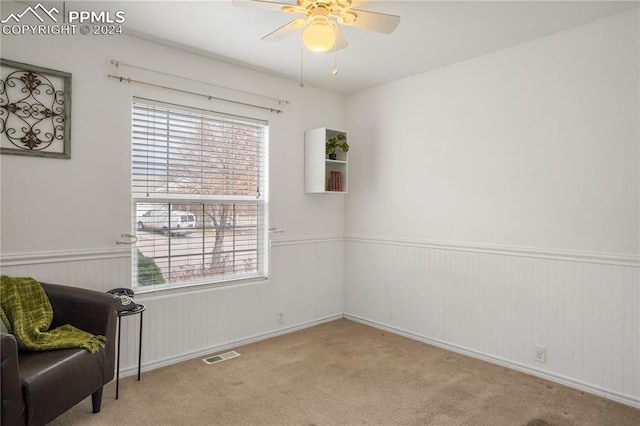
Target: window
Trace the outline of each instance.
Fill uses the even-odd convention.
[[[132,113],[132,180],[133,216],[138,242],[133,254],[133,283],[137,289],[165,288],[246,279],[265,278],[267,273],[267,235],[266,218],[267,172],[266,149],[268,128],[265,122],[176,106],[134,98]]]

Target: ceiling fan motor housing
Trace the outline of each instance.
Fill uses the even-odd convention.
[[[267,41],[280,41],[297,30],[303,29],[303,44],[311,50],[318,52],[325,52],[331,49],[335,51],[343,49],[348,45],[340,29],[341,25],[388,34],[392,33],[400,22],[400,16],[357,9],[352,9],[354,3],[359,4],[364,2],[354,2],[350,0],[299,0],[294,4],[268,0],[260,0],[246,1],[234,0],[234,5],[255,5],[254,7],[266,8],[291,14],[298,13],[304,17],[295,19],[266,35],[261,39]]]
[[[305,14],[309,16],[315,16],[319,15],[336,17],[342,22],[350,23],[355,22],[357,15],[355,11],[348,10],[351,6],[351,0],[329,0],[321,1],[298,0],[298,7],[294,6],[288,7],[283,7],[283,11],[290,13],[297,12]]]

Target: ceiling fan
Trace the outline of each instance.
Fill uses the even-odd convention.
[[[347,43],[343,35],[339,25],[343,25],[388,34],[392,33],[401,21],[399,16],[356,9],[352,8],[367,1],[360,0],[299,0],[295,3],[283,3],[261,0],[234,0],[234,5],[258,8],[279,11],[290,14],[299,13],[304,17],[295,19],[263,37],[262,40],[275,42],[280,41],[295,32],[304,28],[302,35],[303,44],[310,50],[317,52],[326,52],[330,50],[339,50],[347,47]]]

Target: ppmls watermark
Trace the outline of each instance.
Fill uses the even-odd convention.
[[[74,35],[78,33],[84,35],[113,35],[122,34],[122,25],[126,20],[125,11],[96,11],[74,10],[60,12],[55,6],[48,9],[39,2],[35,7],[29,6],[19,13],[12,13],[0,21],[3,35]],[[29,18],[33,21],[34,17],[40,24],[28,24],[24,22]]]

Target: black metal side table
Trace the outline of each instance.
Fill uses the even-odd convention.
[[[138,365],[137,380],[140,381],[141,373],[141,357],[142,341],[143,319],[143,313],[146,309],[146,305],[142,304],[137,304],[135,308],[130,310],[123,310],[118,312],[118,335],[117,358],[116,381],[116,400],[119,396],[119,383],[120,361],[121,339],[121,323],[122,317],[137,315],[140,314],[139,346],[138,351]]]

